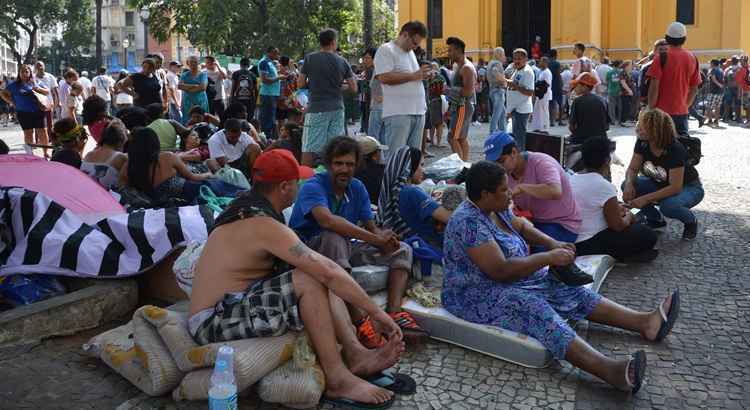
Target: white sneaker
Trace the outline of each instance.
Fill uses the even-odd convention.
[[[471,124],[476,127],[477,127],[481,125],[480,122],[476,121],[475,121]]]

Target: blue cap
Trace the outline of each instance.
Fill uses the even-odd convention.
[[[500,157],[503,150],[508,144],[516,144],[512,134],[502,131],[497,131],[488,137],[484,144],[485,159],[491,161],[497,161]]]

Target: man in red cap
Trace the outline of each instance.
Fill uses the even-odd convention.
[[[571,90],[575,90],[577,97],[572,103],[569,116],[569,128],[572,134],[572,142],[578,143],[582,144],[585,140],[591,137],[606,137],[609,126],[607,109],[602,99],[592,93],[598,82],[596,78],[589,72],[584,72],[571,82]]]
[[[391,318],[375,304],[345,270],[329,259],[308,248],[284,222],[282,211],[293,203],[297,195],[299,179],[313,177],[312,169],[300,166],[290,151],[275,148],[260,155],[253,165],[253,188],[233,201],[217,219],[195,269],[190,305],[188,327],[193,338],[200,344],[204,344],[248,338],[278,336],[289,330],[306,330],[326,376],[326,399],[343,399],[373,405],[386,405],[393,400],[393,394],[362,379],[394,365],[404,351],[401,331]],[[388,343],[381,348],[370,350],[360,345],[343,300],[367,312],[380,332],[388,335]],[[344,347],[339,353],[338,344]]]

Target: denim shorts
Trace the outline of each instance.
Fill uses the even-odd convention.
[[[315,153],[322,154],[324,148],[329,141],[337,137],[345,135],[345,114],[343,109],[333,111],[314,113],[306,113],[305,116],[302,140],[302,152],[307,153]]]

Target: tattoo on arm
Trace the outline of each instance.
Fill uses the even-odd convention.
[[[306,257],[309,259],[315,259],[309,248],[301,241],[298,241],[296,244],[289,248],[289,252],[295,257],[302,258]]]

